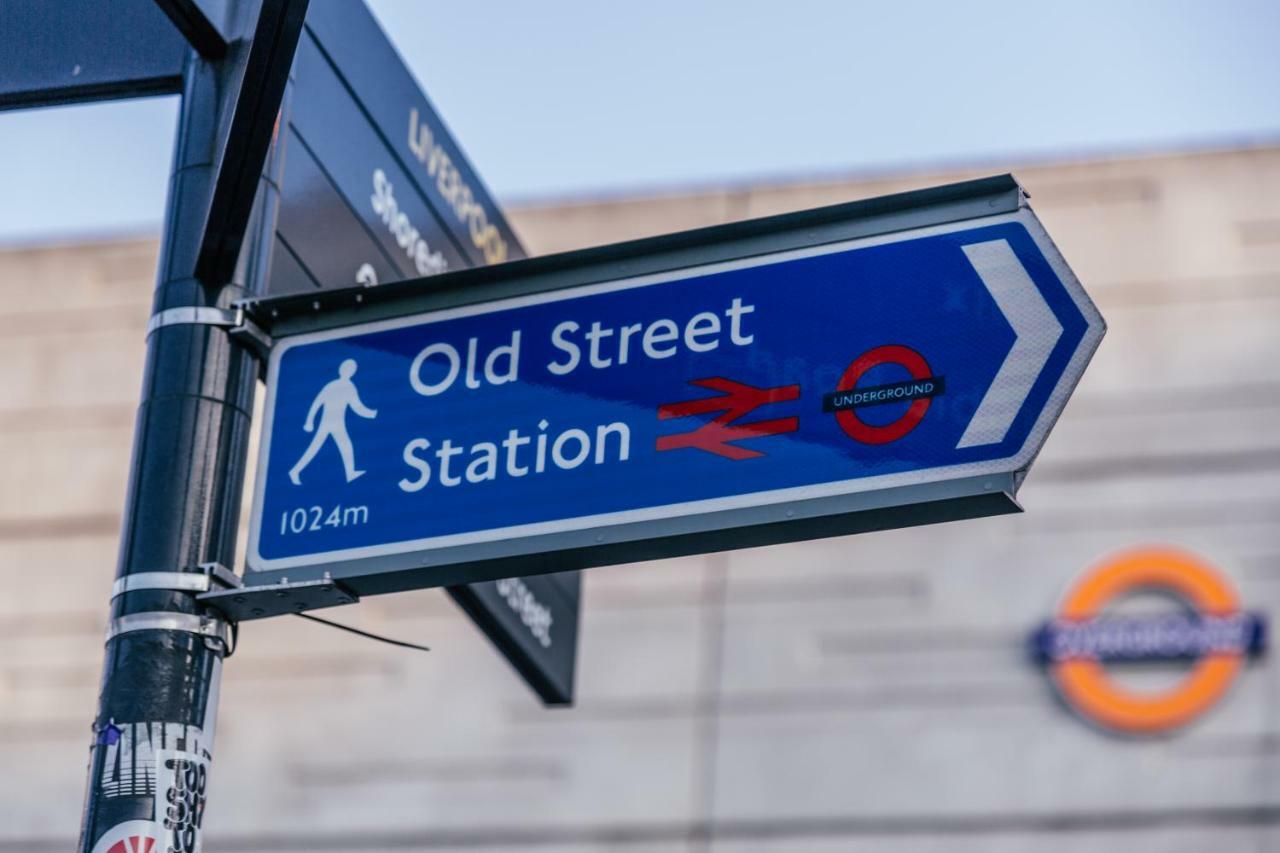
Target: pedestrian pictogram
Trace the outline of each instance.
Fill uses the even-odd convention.
[[[742,460],[766,455],[761,451],[736,445],[740,441],[794,432],[799,428],[799,417],[792,416],[738,424],[737,421],[764,405],[796,400],[800,393],[800,385],[788,385],[769,388],[760,388],[721,377],[711,377],[689,381],[693,385],[721,392],[717,396],[661,405],[658,410],[659,421],[715,412],[721,412],[715,418],[688,432],[657,437],[656,450],[663,451],[685,448],[700,449],[732,460]]]
[[[375,419],[378,412],[363,405],[352,379],[358,368],[357,361],[349,358],[342,361],[339,368],[339,377],[327,383],[315,398],[308,412],[303,429],[309,433],[314,432],[314,437],[301,457],[289,472],[289,477],[294,485],[301,485],[300,475],[320,451],[327,440],[331,437],[341,457],[347,482],[351,482],[367,472],[355,468],[354,449],[346,425],[346,409],[365,419]],[[315,422],[318,414],[320,419],[318,430]]]

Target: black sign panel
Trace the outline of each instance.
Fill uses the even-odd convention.
[[[329,0],[310,9],[293,68],[294,87],[283,140],[285,163],[277,232],[294,263],[273,270],[267,290],[274,294],[414,278],[525,257],[507,221],[361,0]],[[301,280],[295,275],[298,266],[307,275]]]
[[[0,52],[0,110],[180,92],[183,62],[188,52],[188,43],[153,0],[4,0],[0,5],[0,29],[5,47]]]
[[[453,138],[363,2],[359,0],[325,0],[307,21],[309,32],[344,76],[345,82],[422,193],[440,214],[443,222],[473,265],[492,264],[524,256],[510,227]]]
[[[523,258],[525,253],[501,211],[362,0],[325,0],[311,4],[292,68],[292,91],[282,112],[277,151],[283,163],[267,293],[281,295],[411,279]],[[580,591],[578,572],[452,587],[448,591],[547,704],[565,704],[572,701]]]
[[[367,263],[374,272],[374,282],[397,281],[405,276],[332,182],[294,128],[290,128],[286,142],[288,149],[287,167],[282,180],[277,225],[277,239],[289,258],[273,257],[271,284],[273,292],[283,293],[312,290],[319,285],[337,286],[357,283],[357,272]]]
[[[580,606],[580,572],[574,572],[509,579],[449,588],[450,594],[486,634],[546,704],[568,704],[572,702],[576,653],[577,630]]]

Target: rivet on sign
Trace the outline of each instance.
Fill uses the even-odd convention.
[[[790,509],[788,509],[785,513],[786,517],[793,517],[794,515],[794,510]]]
[[[313,309],[318,311],[320,308],[320,304],[318,300],[314,301],[313,301],[312,305]]]
[[[250,613],[255,616],[262,616],[265,611],[261,608],[253,608]]]

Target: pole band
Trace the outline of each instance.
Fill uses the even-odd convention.
[[[125,593],[140,590],[157,589],[202,592],[207,592],[211,587],[211,579],[208,574],[185,572],[140,572],[118,578],[114,583],[111,596],[113,599]]]
[[[146,334],[147,338],[156,330],[165,326],[183,324],[197,324],[231,328],[238,325],[238,312],[234,310],[212,307],[183,306],[160,311],[151,317],[147,327]]]
[[[230,570],[216,562],[198,564],[199,572],[184,571],[180,572],[138,572],[117,578],[113,585],[111,597],[113,599],[125,593],[141,590],[157,589],[195,592],[199,593],[208,592],[216,586],[231,588],[241,587],[241,580]]]
[[[210,616],[171,612],[156,611],[126,615],[112,619],[109,624],[104,642],[126,633],[148,630],[166,630],[190,633],[221,642],[225,651],[229,654],[233,647],[231,626],[226,621]]]

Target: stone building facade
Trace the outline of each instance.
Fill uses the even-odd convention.
[[[470,850],[829,853],[836,851],[1260,851],[1280,849],[1280,675],[1274,657],[1250,661],[1223,701],[1186,727],[1161,736],[1120,736],[1099,730],[1066,707],[1027,650],[1027,633],[1049,617],[1072,580],[1106,554],[1141,544],[1175,544],[1202,554],[1232,580],[1249,610],[1280,614],[1280,269],[1280,148],[1264,147],[1016,167],[1033,206],[1108,320],[1111,331],[1021,493],[1024,515],[590,571],[586,581],[576,707],[543,710],[464,616],[438,590],[376,598],[328,616],[432,646],[431,654],[395,649],[292,618],[247,624],[225,672],[206,837],[209,852]],[[117,540],[157,245],[145,238],[0,250],[0,448],[0,853],[66,850],[74,843]],[[1002,169],[744,186],[520,207],[511,216],[532,253],[549,252],[927,186]],[[1141,687],[1180,678],[1179,666],[1125,675]]]

